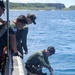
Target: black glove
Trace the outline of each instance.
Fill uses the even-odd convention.
[[[15,56],[20,56],[23,60],[23,56],[17,52],[16,51]]]
[[[15,56],[19,56],[17,51],[15,54]]]

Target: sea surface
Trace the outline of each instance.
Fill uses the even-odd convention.
[[[28,54],[26,55],[24,55],[24,62],[26,62],[27,58],[33,53],[37,52],[38,50],[42,50],[48,47],[49,46],[54,46],[56,50],[56,53],[50,57],[49,56],[49,61],[54,71],[54,75],[75,75],[75,13],[74,9],[73,11],[59,11],[61,10],[55,11],[46,11],[42,10],[44,11],[40,10],[38,11],[34,10],[36,11],[28,10],[30,11],[26,10],[25,11],[23,10],[24,11],[20,10],[13,10],[8,14],[10,14],[9,19],[12,20],[13,20],[18,17],[18,16],[24,14],[22,15],[27,15],[27,13],[33,13],[37,16],[36,23],[37,23],[36,25],[32,24],[27,27],[29,27],[29,31],[27,40],[28,50]],[[45,68],[43,68],[43,72],[47,72],[47,75],[50,75],[49,71]],[[4,14],[3,16],[5,16]]]

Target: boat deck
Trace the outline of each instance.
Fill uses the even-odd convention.
[[[11,75],[27,75],[27,71],[26,71],[24,63],[22,58],[18,56],[12,56],[12,58],[10,62],[11,63],[7,62],[7,67],[5,69],[5,74],[3,75],[9,75],[7,74]],[[10,67],[8,71],[8,69],[9,65]],[[10,57],[11,57],[11,56],[10,55]],[[9,73],[10,71],[10,74]],[[1,72],[0,74],[1,75]]]
[[[13,56],[13,65],[12,69],[13,69],[12,71],[12,75],[26,75],[26,71],[24,63],[22,58],[21,58],[17,56]]]

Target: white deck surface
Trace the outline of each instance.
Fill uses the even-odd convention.
[[[20,57],[17,56],[13,56],[13,68],[12,75],[26,75],[26,72],[25,67],[23,61]]]
[[[27,71],[26,72],[25,65],[24,65],[23,59],[17,56],[13,56],[13,61],[12,62],[10,62],[11,67],[10,67],[12,69],[12,74],[11,74],[11,72],[10,73],[11,75],[28,75],[26,74]],[[1,75],[1,72],[0,75]],[[7,68],[6,69],[7,69]],[[8,70],[7,70],[8,71]]]

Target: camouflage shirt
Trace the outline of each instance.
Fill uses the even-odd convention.
[[[36,66],[41,65],[46,68],[50,69],[51,68],[50,64],[48,60],[48,57],[46,56],[44,51],[40,51],[38,52],[37,52],[33,54],[28,58],[27,63],[28,65],[32,65]]]

